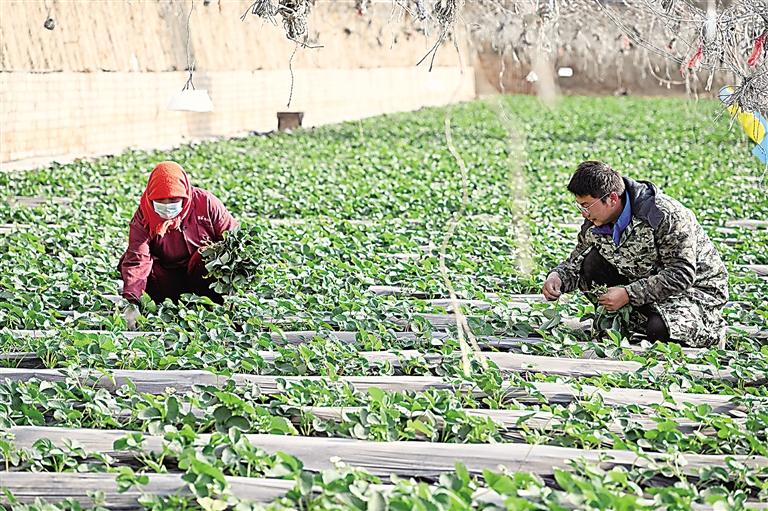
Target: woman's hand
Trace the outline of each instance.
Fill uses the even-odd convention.
[[[123,318],[126,324],[126,328],[131,331],[136,330],[136,326],[137,320],[140,315],[138,307],[134,304],[130,304],[123,310]]]

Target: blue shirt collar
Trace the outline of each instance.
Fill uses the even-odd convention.
[[[624,197],[625,203],[624,207],[619,217],[615,223],[592,228],[592,231],[597,234],[612,234],[613,239],[616,246],[620,244],[621,235],[630,223],[632,216],[632,211],[628,191],[625,191]]]

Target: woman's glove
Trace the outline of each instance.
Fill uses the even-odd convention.
[[[134,304],[130,304],[123,310],[123,317],[125,321],[127,329],[132,331],[136,329],[136,325],[137,319],[140,314],[138,307]]]

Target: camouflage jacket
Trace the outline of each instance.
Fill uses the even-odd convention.
[[[670,297],[683,294],[704,307],[721,307],[728,301],[728,277],[726,269],[717,251],[692,212],[677,201],[665,195],[651,183],[625,178],[624,182],[629,195],[632,218],[616,246],[611,235],[593,233],[592,223],[586,219],[580,230],[576,247],[568,258],[554,269],[563,281],[562,292],[569,292],[584,286],[579,277],[584,256],[594,248],[631,282],[626,288],[632,306],[636,306],[663,301]]]

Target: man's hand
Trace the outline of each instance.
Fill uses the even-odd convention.
[[[629,303],[629,297],[625,287],[609,287],[605,293],[598,298],[598,304],[603,306],[607,310],[612,311],[616,311]]]
[[[547,278],[542,288],[542,292],[546,299],[550,301],[554,301],[558,299],[561,295],[562,281],[560,277],[556,272],[552,272]]]
[[[125,321],[127,329],[131,331],[136,330],[136,325],[137,319],[140,314],[138,307],[134,304],[130,304],[123,310],[123,317]]]

